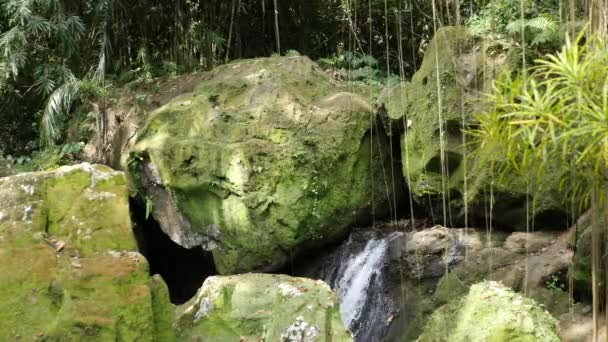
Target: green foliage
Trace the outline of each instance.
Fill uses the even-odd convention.
[[[155,77],[199,70],[208,70],[233,59],[267,56],[276,51],[275,32],[269,26],[275,14],[272,1],[205,1],[151,2],[143,0],[86,0],[78,2],[63,0],[0,0],[0,126],[8,128],[0,134],[0,139],[7,151],[23,153],[40,148],[38,139],[47,144],[62,144],[62,122],[69,114],[70,102],[77,102],[81,97],[71,96],[75,81],[96,84],[102,88],[113,81],[120,84],[145,82]],[[478,10],[486,1],[436,1],[436,12],[429,1],[373,0],[364,6],[345,0],[278,1],[280,43],[283,51],[297,51],[314,59],[334,55],[332,63],[344,64],[334,69],[351,69],[348,78],[375,86],[384,82],[384,74],[409,76],[418,68],[424,47],[434,34],[434,26],[457,24],[458,14],[465,19]],[[505,30],[509,15],[517,12],[512,5],[520,0],[494,0],[501,5],[491,10],[502,14]],[[536,9],[526,18],[535,18],[547,8],[556,8],[555,1],[544,0],[543,7],[530,0],[525,6]],[[531,32],[536,32],[539,23],[526,23]],[[535,40],[540,44],[549,38],[543,33]],[[489,18],[492,11],[487,10],[477,18]]]
[[[96,38],[97,25],[86,26],[83,17],[89,11],[93,11],[95,4],[87,2],[80,7],[80,13],[76,14],[69,2],[62,1],[18,0],[1,0],[0,5],[0,27],[4,33],[0,34],[0,104],[3,108],[0,112],[0,122],[8,124],[20,131],[24,131],[29,135],[38,130],[40,134],[40,141],[43,146],[51,146],[58,142],[62,136],[63,122],[77,96],[80,80],[88,73],[90,66],[86,61],[96,54],[84,49],[87,39]],[[0,137],[6,142],[6,149],[23,152],[24,148]],[[36,148],[38,144],[30,143],[26,149]]]
[[[559,25],[556,19],[549,16],[540,16],[532,19],[520,19],[510,22],[506,27],[506,31],[513,36],[516,36],[524,30],[524,37],[526,38],[526,42],[532,46],[535,46],[557,41],[560,39],[559,30]]]
[[[506,33],[506,28],[510,21],[514,18],[520,17],[520,0],[492,0],[482,9],[476,14],[470,17],[467,21],[467,26],[471,29],[472,33],[481,36],[493,35]]]
[[[145,47],[142,47],[138,50],[136,59],[138,67],[134,70],[136,74],[139,74],[138,78],[142,81],[146,81],[152,79],[152,66],[149,60],[148,53]]]
[[[496,83],[494,92],[489,99],[493,105],[492,109],[476,116],[476,127],[470,131],[475,148],[474,155],[480,165],[488,166],[498,176],[516,172],[529,179],[530,184],[542,185],[543,178],[548,170],[556,173],[560,180],[560,189],[568,199],[583,207],[589,204],[593,190],[603,185],[608,159],[608,127],[605,123],[608,117],[608,51],[602,42],[592,39],[583,44],[581,35],[573,42],[569,40],[560,52],[537,61],[538,65],[530,70],[529,75],[512,77],[506,74]]]
[[[84,143],[71,143],[38,151],[31,154],[32,155],[14,157],[10,155],[5,158],[12,163],[19,172],[26,172],[50,170],[60,166],[73,164],[77,159],[84,147]]]
[[[548,290],[556,292],[565,291],[566,291],[566,284],[563,280],[563,275],[557,274],[553,274],[548,277],[545,281],[545,288]]]
[[[537,1],[531,1],[527,0],[522,4],[522,0],[492,0],[482,9],[467,20],[467,25],[471,30],[473,34],[486,37],[491,36],[497,39],[502,39],[513,38],[517,41],[521,40],[522,30],[527,44],[531,46],[536,46],[554,43],[561,41],[560,28],[560,24],[556,16],[560,6],[551,0]]]
[[[331,57],[318,60],[319,65],[326,70],[334,71],[334,76],[341,79],[352,81],[362,81],[367,83],[381,80],[383,74],[378,70],[379,66],[379,63],[377,59],[370,55],[348,52],[346,52],[340,55],[335,55]]]

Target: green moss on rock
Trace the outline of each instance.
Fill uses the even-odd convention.
[[[496,282],[484,282],[472,286],[467,296],[451,302],[435,311],[417,341],[422,342],[433,342],[448,341],[452,342],[467,341],[540,341],[544,342],[559,341],[557,321],[533,300],[525,297]]]
[[[463,128],[473,124],[474,114],[482,112],[487,105],[484,95],[491,92],[494,81],[500,73],[515,69],[515,59],[510,57],[511,52],[497,42],[474,37],[465,27],[442,27],[429,43],[422,64],[409,83],[401,83],[386,90],[379,100],[379,107],[383,108],[395,127],[402,127],[402,171],[416,202],[425,202],[430,197],[437,206],[437,212],[442,213],[442,196],[446,191],[445,197],[452,210],[449,215],[462,216],[466,171],[467,183],[467,198],[471,216],[484,216],[483,193],[488,192],[491,181],[487,165],[479,166],[469,158],[466,170],[464,161],[469,153],[463,146]],[[525,229],[526,210],[523,205],[528,188],[525,179],[519,175],[509,175],[494,181],[495,204],[494,219],[505,227]],[[547,213],[554,217],[562,210],[558,195],[549,191],[541,191],[536,198],[534,209],[536,214]],[[544,223],[540,219],[536,221],[538,229]],[[443,132],[443,145],[439,137]]]
[[[152,204],[152,214],[165,232],[177,243],[188,248],[200,245],[212,251],[220,274],[275,269],[287,261],[291,253],[335,239],[345,234],[347,226],[370,212],[371,207],[384,208],[381,204],[392,195],[390,159],[386,134],[378,128],[371,132],[375,117],[369,104],[360,96],[345,92],[306,57],[275,57],[262,59],[238,61],[218,68],[206,74],[192,92],[182,94],[153,113],[138,134],[137,141],[127,160],[131,180],[144,200]]]
[[[440,115],[443,120],[442,126],[445,131],[445,154],[450,157],[449,164],[455,166],[450,170],[453,174],[451,185],[455,185],[462,181],[462,177],[456,177],[456,170],[462,160],[461,131],[463,114],[468,118],[479,101],[478,91],[482,90],[488,74],[475,69],[482,64],[480,58],[482,54],[465,55],[476,45],[473,37],[464,27],[446,27],[439,30],[429,44],[422,64],[409,83],[397,85],[387,90],[380,100],[390,118],[400,124],[403,120],[408,127],[402,139],[403,173],[408,177],[411,191],[418,198],[428,195],[437,195],[442,193],[440,154]]]
[[[155,341],[156,314],[166,302],[154,300],[148,281],[148,266],[146,260],[136,252],[136,242],[131,229],[126,181],[123,174],[102,166],[84,164],[57,169],[51,172],[27,173],[0,179],[0,254],[0,340],[86,341],[90,340]]]
[[[337,297],[323,281],[300,278],[295,278],[283,275],[257,274],[244,274],[246,275],[215,277],[208,278],[193,299],[179,308],[178,326],[181,340],[226,341],[318,341],[352,341],[351,334],[341,321]]]

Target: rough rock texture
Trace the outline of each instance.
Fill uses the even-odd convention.
[[[433,203],[435,216],[443,217],[443,200],[452,209],[445,215],[455,221],[462,217],[465,179],[465,158],[467,152],[463,146],[462,128],[473,122],[474,114],[483,111],[485,95],[492,90],[492,83],[500,73],[511,68],[517,59],[515,51],[506,50],[497,43],[474,38],[464,27],[445,27],[438,30],[429,44],[422,64],[409,83],[402,83],[386,90],[379,100],[379,106],[392,121],[392,126],[402,128],[402,165],[403,173],[415,200],[427,204],[429,196]],[[524,230],[526,226],[525,194],[528,190],[522,177],[514,176],[495,180],[494,188],[495,200],[493,219],[505,227]],[[476,167],[474,160],[468,160],[466,167],[467,182],[466,187],[471,217],[482,217],[488,215],[484,206],[484,191],[489,194],[490,179],[486,167]],[[536,197],[534,209],[536,228],[546,226],[553,227],[564,216],[557,195],[545,191]],[[443,132],[443,145],[440,137]]]
[[[424,222],[417,221],[415,230],[406,220],[383,226],[375,226],[373,230],[354,230],[346,241],[333,251],[316,252],[297,260],[292,267],[296,275],[323,279],[332,285],[342,269],[347,267],[362,250],[374,239],[385,238],[388,246],[383,262],[372,277],[370,285],[366,289],[367,294],[362,313],[367,323],[371,321],[376,323],[360,331],[361,336],[373,336],[388,341],[414,341],[420,334],[422,329],[434,310],[451,301],[466,295],[470,286],[487,279],[501,282],[516,291],[523,293],[540,303],[566,326],[571,326],[567,271],[572,262],[573,251],[569,248],[572,232],[518,232],[510,233],[468,229],[452,229],[439,226],[424,228]],[[584,305],[577,304],[573,309],[575,314],[581,314],[581,320],[587,320]],[[592,331],[579,329],[578,336],[588,336]],[[392,239],[395,231],[406,232]],[[374,335],[367,335],[371,330]]]
[[[10,175],[14,174],[11,164],[1,155],[0,156],[0,177],[10,176]]]
[[[276,269],[287,261],[290,255],[308,247],[330,241],[344,235],[349,224],[373,211],[378,215],[388,207],[380,204],[391,198],[394,187],[390,180],[391,166],[386,134],[377,125],[370,131],[375,118],[369,105],[362,97],[345,92],[306,57],[274,57],[236,62],[218,68],[206,74],[193,91],[179,96],[153,113],[138,134],[137,141],[128,158],[128,166],[131,177],[139,192],[163,230],[177,243],[188,248],[199,246],[213,251],[215,263],[221,274],[258,270]]]
[[[473,285],[466,297],[452,302],[436,311],[425,327],[423,332],[418,341],[440,342],[445,341],[456,342],[463,341],[534,341],[555,342],[560,341],[557,332],[557,321],[534,301],[515,292],[499,283],[490,281]]]
[[[605,224],[601,214],[594,210],[590,210],[581,217],[573,228],[575,232],[572,237],[572,242],[575,252],[572,268],[572,275],[575,287],[579,295],[588,299],[592,298],[593,277],[592,276],[592,252],[593,230],[594,224],[598,229],[598,243],[599,251],[604,251],[606,247],[606,237]],[[605,281],[606,277],[605,270],[605,258],[600,255],[600,264],[597,275],[598,292],[603,294],[605,287]]]
[[[350,333],[340,319],[337,297],[323,281],[279,275],[259,274],[246,274],[235,276],[218,276],[208,278],[195,297],[189,302],[178,308],[178,328],[180,340],[213,341],[272,341],[295,342],[330,341],[335,342],[352,340]]]
[[[585,295],[590,296],[589,283],[578,283],[580,277],[584,280],[591,278],[583,253],[577,256],[571,248],[576,232],[576,226],[565,232],[536,232],[530,233],[516,232],[511,234],[465,231],[461,229],[450,229],[436,227],[425,232],[415,233],[427,238],[419,250],[425,252],[409,253],[407,264],[414,265],[418,262],[420,266],[407,269],[422,269],[431,278],[421,278],[419,284],[429,283],[434,285],[426,289],[422,286],[418,290],[432,294],[411,307],[409,312],[419,312],[412,316],[424,322],[428,310],[449,302],[466,294],[469,286],[485,279],[495,280],[537,301],[560,321],[560,336],[563,341],[586,341],[591,339],[592,331],[590,307],[584,303],[575,303],[570,300],[585,300]],[[573,271],[575,299],[569,294],[568,271]],[[416,334],[416,325],[412,324],[404,330],[406,334]],[[584,226],[585,215],[579,223],[579,227]],[[415,296],[417,291],[408,289]]]
[[[67,340],[71,341],[94,340],[155,340],[158,328],[166,324],[167,317],[158,313],[171,308],[164,283],[157,278],[150,280],[146,260],[136,251],[136,244],[131,229],[126,181],[124,175],[106,167],[82,164],[77,166],[63,167],[51,172],[27,173],[0,179],[0,284],[0,340]]]
[[[116,169],[122,169],[121,158],[134,144],[137,131],[144,125],[146,119],[153,111],[166,104],[178,95],[192,91],[200,81],[204,74],[197,72],[186,75],[163,77],[142,82],[132,82],[122,87],[110,89],[109,100],[105,99],[96,103],[86,103],[75,110],[68,123],[67,142],[76,143],[82,142],[86,144],[81,157],[88,161],[100,161]],[[100,129],[96,129],[96,117],[103,118]]]

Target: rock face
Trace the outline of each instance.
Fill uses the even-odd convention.
[[[491,82],[507,60],[503,54],[484,61],[485,50],[475,50],[488,48],[477,44],[464,27],[446,27],[439,30],[429,44],[422,64],[409,83],[397,85],[387,90],[380,100],[381,105],[385,108],[390,119],[394,120],[398,127],[403,127],[402,120],[408,126],[402,140],[403,174],[409,178],[409,183],[412,194],[419,198],[428,195],[438,195],[442,193],[442,178],[440,132],[444,134],[444,148],[447,168],[450,176],[448,187],[454,190],[459,189],[463,180],[461,165],[463,159],[462,136],[463,114],[467,122],[471,120],[471,115],[480,104],[481,92],[490,89]]]
[[[328,341],[336,342],[353,340],[340,319],[337,297],[325,282],[279,275],[259,274],[246,274],[235,276],[217,276],[208,278],[195,297],[189,302],[178,308],[178,330],[180,340],[223,341],[273,341],[296,342]]]
[[[488,279],[499,281],[515,291],[524,292],[530,297],[544,304],[546,309],[557,317],[569,311],[569,299],[566,274],[568,267],[572,261],[573,253],[568,247],[569,233],[553,233],[546,232],[524,233],[517,232],[510,234],[495,232],[491,234],[473,230],[451,229],[438,226],[409,235],[402,256],[403,271],[411,285],[406,294],[407,312],[410,316],[408,322],[402,326],[396,325],[391,327],[402,333],[392,332],[398,335],[402,334],[411,339],[419,334],[421,323],[425,322],[428,311],[450,302],[465,295],[473,284]]]
[[[419,342],[462,341],[560,341],[557,332],[557,321],[542,309],[536,302],[517,293],[499,283],[490,281],[473,285],[466,297],[455,301],[437,310],[432,316],[418,340]]]
[[[0,285],[0,340],[141,340],[152,341],[156,338],[171,338],[169,314],[171,310],[166,287],[160,278],[149,279],[146,260],[135,251],[137,247],[131,229],[126,181],[123,174],[103,166],[83,165],[63,167],[51,172],[21,174],[0,179]]]
[[[153,113],[139,133],[137,141],[128,158],[128,170],[141,196],[149,205],[153,216],[173,241],[187,248],[201,247],[213,251],[214,260],[220,274],[259,270],[272,270],[284,264],[289,256],[309,247],[319,245],[345,235],[347,225],[374,212],[379,216],[387,198],[391,199],[394,187],[391,181],[391,160],[386,136],[376,123],[372,110],[362,97],[345,92],[306,57],[277,57],[236,62],[218,68],[206,75],[193,91],[179,96]]]
[[[491,92],[493,82],[501,72],[511,69],[518,59],[516,50],[507,50],[495,43],[476,38],[463,27],[445,27],[438,30],[429,44],[422,64],[409,83],[400,84],[386,90],[379,100],[379,107],[386,112],[394,127],[400,127],[402,134],[402,165],[403,173],[415,200],[427,204],[428,197],[432,198],[435,215],[441,219],[444,210],[443,205],[445,196],[446,216],[456,221],[462,217],[465,189],[471,216],[480,218],[488,215],[484,205],[484,190],[489,195],[491,182],[487,165],[477,166],[472,158],[465,162],[468,153],[463,146],[463,128],[473,123],[474,114],[484,111],[484,95]],[[522,177],[514,175],[494,181],[495,206],[493,212],[493,219],[505,227],[524,230],[526,226],[526,213],[525,200],[528,189]],[[544,190],[538,195],[531,214],[535,214],[536,228],[556,226],[555,222],[566,221],[557,195]]]
[[[572,268],[572,273],[574,285],[581,296],[588,298],[592,298],[593,279],[592,273],[593,257],[592,259],[593,236],[592,238],[594,225],[598,226],[598,250],[601,251],[605,249],[606,240],[604,228],[605,224],[601,216],[591,209],[580,218],[574,228],[576,232],[571,241],[575,247],[575,253]],[[597,273],[598,283],[598,291],[603,291],[605,285],[603,279],[606,279],[605,274],[605,269],[601,263]],[[600,257],[600,260],[604,259]]]
[[[507,233],[468,229],[452,229],[438,226],[412,231],[408,222],[402,221],[391,225],[377,226],[373,229],[354,229],[347,240],[332,252],[314,253],[295,261],[293,268],[295,275],[323,279],[339,294],[345,323],[349,316],[356,315],[350,326],[356,341],[379,339],[389,341],[415,341],[433,311],[450,302],[467,295],[470,286],[487,279],[497,280],[516,291],[521,292],[540,303],[564,324],[570,324],[571,320],[569,301],[567,271],[572,262],[573,253],[569,246],[571,232],[559,232]],[[353,268],[359,270],[354,277],[347,276]],[[587,336],[591,331],[585,330],[583,334]],[[373,265],[373,271],[369,271],[369,265]],[[588,319],[583,313],[581,320]],[[574,308],[577,314],[581,308]]]

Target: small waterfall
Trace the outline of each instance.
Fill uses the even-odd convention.
[[[387,252],[390,242],[403,233],[393,233],[386,236],[381,236],[370,238],[362,250],[348,249],[342,257],[343,262],[340,266],[331,286],[337,291],[340,299],[340,313],[345,324],[350,327],[357,340],[361,339],[361,335],[367,333],[370,323],[379,321],[385,314],[382,295],[382,291],[384,279],[383,271]],[[351,246],[351,241],[346,244]]]
[[[374,238],[368,242],[364,250],[352,256],[344,270],[340,270],[339,275],[339,279],[335,288],[339,294],[341,306],[340,310],[343,321],[347,326],[351,326],[353,322],[359,318],[366,302],[368,295],[368,288],[370,287],[372,279],[378,277],[380,271],[379,267],[382,262],[388,245],[386,240]]]
[[[294,275],[317,279],[322,279],[336,291],[340,300],[340,311],[342,319],[352,332],[356,341],[366,342],[371,341],[380,341],[388,332],[393,316],[400,308],[400,289],[401,279],[399,275],[399,262],[405,246],[405,239],[406,235],[400,232],[391,232],[369,229],[354,229],[347,240],[334,248],[302,259],[304,261],[295,266]]]

